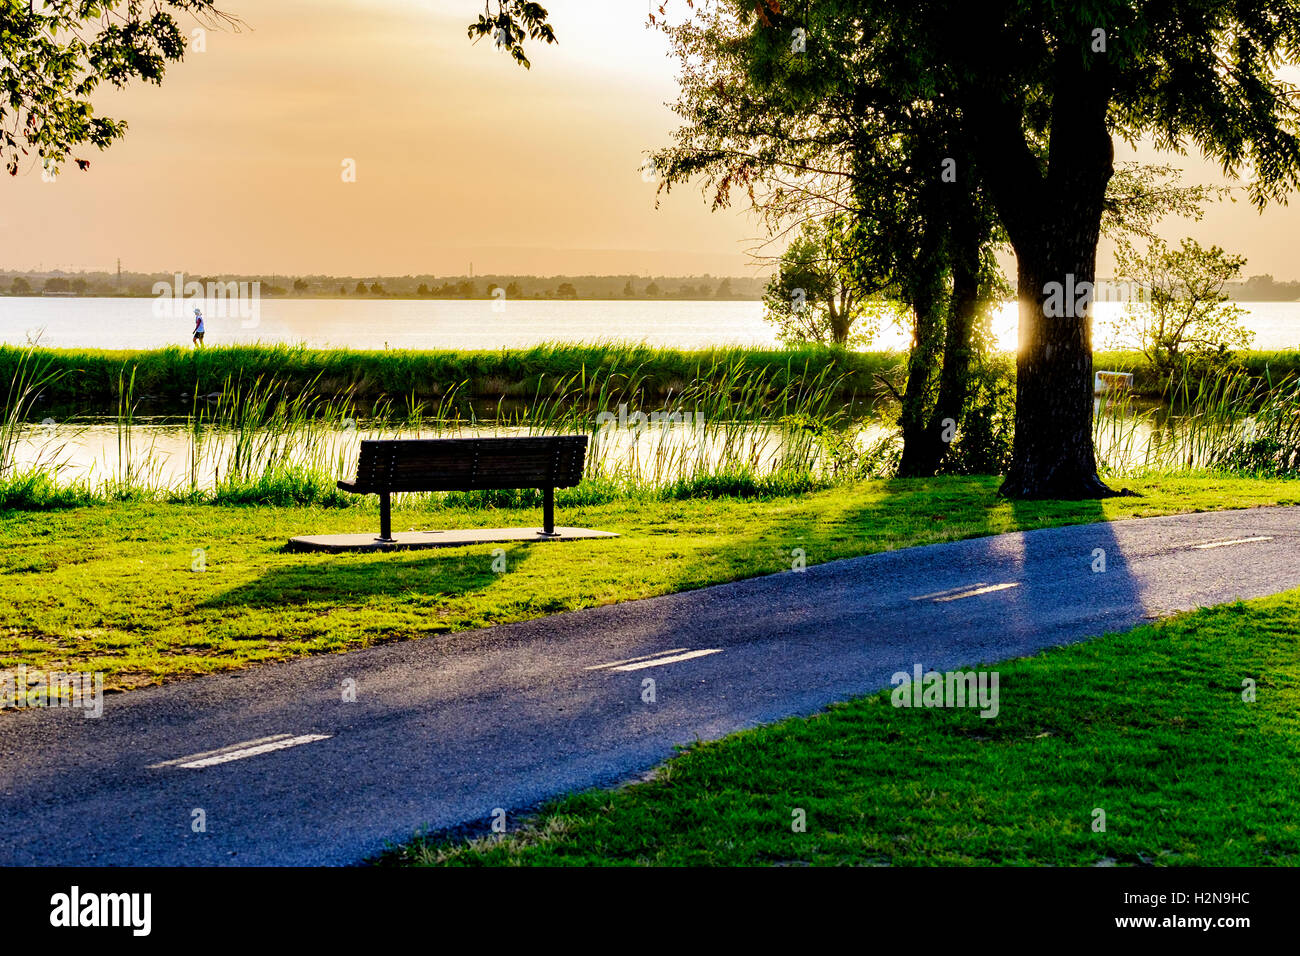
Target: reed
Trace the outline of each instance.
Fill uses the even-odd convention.
[[[400,404],[411,399],[432,408],[454,383],[459,383],[460,401],[522,401],[557,380],[601,369],[617,373],[639,368],[647,395],[661,400],[711,369],[738,363],[765,376],[774,390],[781,388],[788,368],[825,368],[842,377],[846,393],[869,394],[876,373],[888,374],[901,364],[897,353],[858,353],[815,347],[793,350],[732,347],[689,351],[612,342],[586,345],[553,343],[518,349],[405,351],[399,350],[312,349],[286,345],[209,346],[202,349],[167,348],[154,350],[39,350],[52,369],[76,373],[62,377],[48,392],[48,400],[67,414],[109,414],[113,408],[118,371],[127,364],[136,368],[137,390],[147,411],[160,414],[184,415],[195,389],[202,395],[220,391],[228,378],[244,382],[275,379],[303,391],[310,383],[318,394],[340,396],[347,392],[369,418],[382,401]],[[10,379],[23,352],[0,345],[0,379]]]
[[[512,410],[500,402],[493,420],[497,431],[521,434],[587,433],[589,437],[587,476],[620,483],[627,487],[667,485],[714,475],[760,475],[789,472],[815,474],[824,466],[820,432],[800,426],[809,420],[825,427],[850,425],[850,415],[839,398],[843,382],[830,368],[788,368],[780,378],[786,384],[774,390],[769,375],[736,361],[706,369],[703,375],[660,397],[648,388],[644,369],[584,369],[539,385],[529,402]]]
[[[1130,397],[1104,400],[1094,423],[1094,438],[1108,473],[1119,475],[1207,471],[1276,476],[1300,475],[1300,377],[1289,371],[1275,379],[1268,369],[1257,375],[1237,366],[1208,372],[1183,370],[1168,386],[1169,405],[1139,410]]]
[[[119,373],[117,407],[115,422],[117,456],[111,464],[105,462],[105,469],[109,474],[102,484],[105,495],[113,500],[137,500],[156,496],[159,483],[157,476],[161,464],[155,456],[155,444],[151,441],[141,456],[137,457],[136,430],[135,370],[123,368]]]
[[[584,489],[567,493],[605,498],[611,495],[714,493],[720,488],[748,489],[745,494],[764,494],[776,487],[801,487],[825,483],[840,474],[843,442],[852,445],[856,427],[844,399],[843,373],[789,356],[774,383],[773,372],[730,359],[660,394],[640,365],[580,367],[569,374],[539,378],[527,399],[508,403],[502,398],[481,417],[463,396],[469,381],[451,382],[428,404],[413,392],[400,402],[381,401],[363,419],[351,393],[334,394],[314,379],[303,388],[295,381],[273,377],[228,375],[214,394],[193,386],[191,406],[180,430],[187,440],[182,476],[166,483],[153,441],[142,444],[138,414],[138,367],[122,365],[115,385],[117,460],[107,479],[86,485],[85,494],[111,499],[151,497],[168,500],[282,503],[344,503],[333,482],[351,472],[363,437],[418,437],[473,434],[533,435],[585,433],[591,438]],[[14,401],[5,411],[20,422],[26,408]],[[620,428],[620,416],[643,427]]]
[[[48,354],[39,350],[33,345],[17,352],[6,395],[3,415],[0,419],[0,478],[10,478],[17,468],[17,452],[29,430],[28,422],[34,418],[37,402],[67,374],[66,370],[55,368]],[[56,469],[61,449],[56,447],[48,457],[43,457],[32,465],[37,470]]]

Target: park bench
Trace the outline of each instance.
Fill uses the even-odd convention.
[[[546,437],[362,440],[355,479],[338,482],[338,487],[345,492],[380,495],[381,512],[379,542],[392,542],[391,517],[391,494],[400,492],[465,491],[537,488],[544,493],[544,518],[540,536],[557,537],[554,524],[554,489],[578,485],[583,475],[587,436],[554,436]]]

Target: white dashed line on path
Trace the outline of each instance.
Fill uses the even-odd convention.
[[[990,585],[985,585],[980,582],[965,589],[960,588],[937,592],[912,598],[913,601],[930,600],[935,603],[952,601],[1019,587],[1019,582],[1012,582]]]
[[[1208,549],[1240,544],[1267,541],[1272,540],[1272,536],[1257,536],[1253,537],[1197,544],[1190,546],[1196,549]]]
[[[612,669],[624,665],[648,660],[666,655],[675,654],[687,651],[687,648],[675,648],[667,650],[659,651],[654,653],[613,662],[589,666],[583,669],[590,670]]]
[[[691,651],[684,648],[677,648],[651,655],[587,667],[586,670],[598,670],[605,669],[622,672],[628,672],[648,668],[662,666],[715,654],[722,652],[721,648],[704,649]]]
[[[331,738],[332,734],[310,734],[294,736],[286,734],[280,734],[235,744],[216,750],[199,753],[173,760],[150,765],[148,769],[158,769],[170,767],[189,769],[196,769],[208,767]]]
[[[912,601],[930,600],[938,598],[942,596],[954,594],[966,590],[970,588],[983,586],[985,582],[977,582],[973,584],[969,584],[912,597]]]

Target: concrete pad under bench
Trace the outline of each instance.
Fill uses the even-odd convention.
[[[340,534],[294,537],[288,542],[287,551],[312,551],[339,553],[357,551],[375,551],[408,550],[474,545],[487,543],[568,541],[616,538],[617,534],[608,532],[579,528],[557,527],[553,535],[545,535],[540,529],[524,528],[469,529],[396,532],[391,540],[384,540],[372,534]]]

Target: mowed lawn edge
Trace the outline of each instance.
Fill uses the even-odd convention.
[[[997,478],[956,478],[860,482],[798,496],[757,499],[628,500],[559,510],[559,523],[618,532],[618,540],[488,545],[431,551],[341,555],[284,553],[283,546],[291,535],[375,531],[378,511],[370,506],[337,509],[130,503],[0,514],[0,670],[22,665],[49,670],[103,671],[108,689],[123,689],[317,653],[353,650],[386,641],[436,637],[446,641],[473,640],[477,628],[790,570],[799,559],[813,564],[892,549],[1042,527],[1228,508],[1300,504],[1300,481],[1199,477],[1174,477],[1122,483],[1145,495],[1100,501],[1007,503],[996,498]],[[530,509],[456,508],[422,504],[394,510],[394,529],[535,526],[541,516]]]
[[[889,690],[831,707],[812,717],[794,718],[691,747],[658,768],[651,779],[616,790],[591,790],[554,801],[507,833],[459,840],[419,837],[376,861],[386,865],[854,865],[1251,866],[1300,864],[1300,588],[1281,595],[1219,606],[977,670],[998,672],[1000,707],[992,719],[975,709],[894,708]]]

